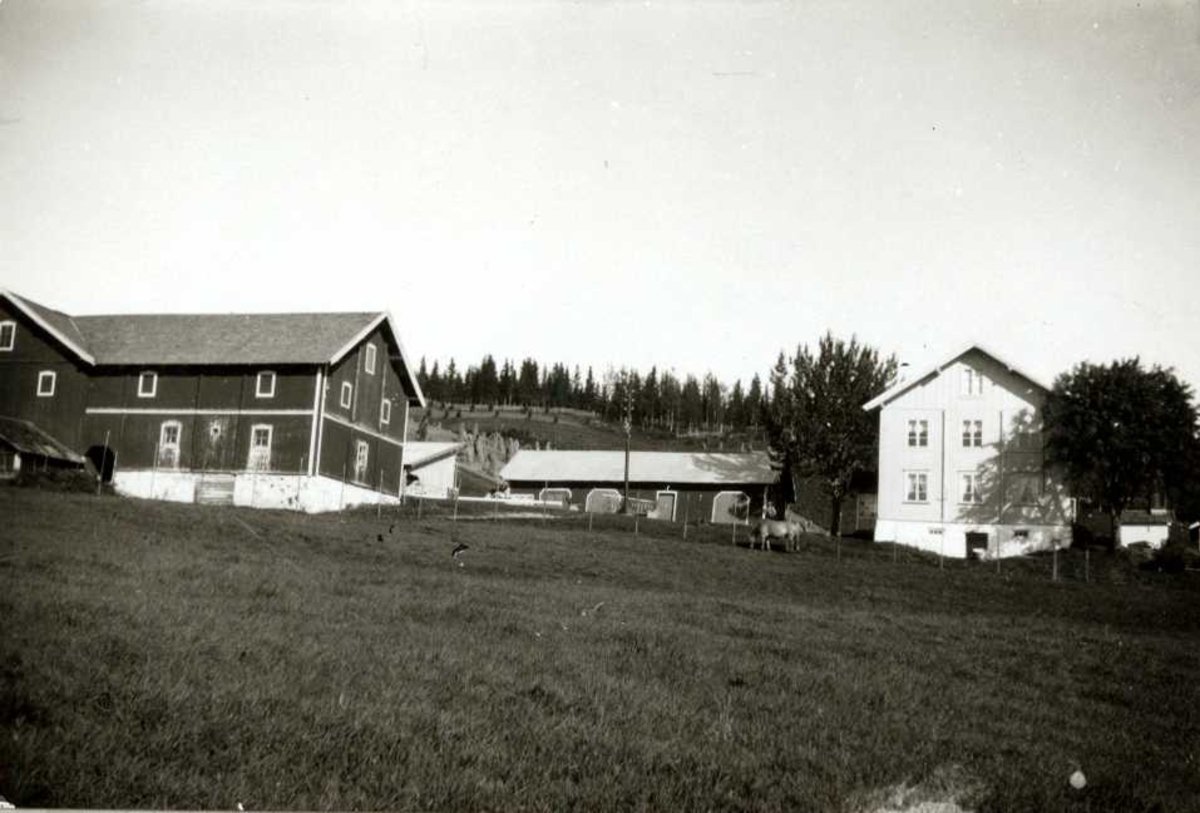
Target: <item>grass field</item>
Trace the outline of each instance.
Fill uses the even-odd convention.
[[[1046,558],[993,567],[946,563],[861,542],[808,539],[801,553],[765,553],[730,544],[728,528],[690,528],[642,521],[636,537],[623,517],[604,517],[589,534],[585,518],[488,520],[485,507],[465,509],[456,524],[429,503],[415,516],[317,516],[167,504],[0,488],[0,793],[19,806],[344,809],[596,809],[867,810],[897,783],[938,787],[979,810],[1196,810],[1200,792],[1200,590],[1194,572],[1172,576],[1134,572],[1116,557],[1092,556],[1094,583],[1081,583],[1073,556],[1059,563],[1072,581],[1051,583]],[[459,568],[449,554],[456,540],[470,545]],[[1077,768],[1088,778],[1082,791],[1066,781]]]

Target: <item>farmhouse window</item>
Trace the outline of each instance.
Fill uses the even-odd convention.
[[[908,446],[913,447],[928,447],[928,420],[908,420]]]
[[[353,387],[349,382],[343,382],[341,387],[340,398],[340,405],[344,408],[351,408]]]
[[[271,449],[273,430],[273,426],[269,424],[260,424],[252,426],[251,437],[251,444],[248,461],[248,469],[258,471],[270,470],[271,461]]]
[[[1012,490],[1012,503],[1019,505],[1036,505],[1041,492],[1041,475],[1034,473],[1020,473],[1011,476]]]
[[[53,371],[42,371],[38,373],[37,390],[38,397],[51,397],[55,394],[56,384],[56,373]]]
[[[176,468],[179,464],[179,459],[181,428],[181,421],[164,421],[160,429],[160,436],[157,463],[159,467],[170,468]]]
[[[961,487],[960,498],[960,503],[973,504],[982,503],[983,499],[981,490],[980,477],[977,473],[961,473],[960,478]]]
[[[0,322],[0,351],[13,351],[15,344],[16,323],[13,321]]]
[[[156,396],[157,382],[157,373],[153,372],[144,372],[139,375],[138,384],[138,398],[152,398]]]
[[[982,421],[978,420],[963,420],[963,426],[962,443],[963,447],[982,447]]]
[[[365,482],[367,477],[367,473],[369,458],[369,445],[366,441],[358,440],[356,447],[356,455],[354,471],[354,479],[359,482]]]
[[[376,369],[376,346],[372,343],[368,343],[366,346],[365,357],[365,371],[369,374],[374,374]]]
[[[969,396],[977,396],[982,395],[984,384],[984,377],[982,372],[969,368],[964,368],[962,372],[962,395]]]
[[[256,383],[256,397],[261,398],[269,398],[275,396],[276,374],[270,371],[258,372]]]
[[[390,423],[391,411],[391,401],[385,398],[381,404],[381,408],[380,421],[382,425],[387,425]]]
[[[906,472],[906,502],[927,502],[928,498],[927,493],[927,481],[928,475],[924,472]]]

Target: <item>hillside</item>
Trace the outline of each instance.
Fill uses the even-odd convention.
[[[807,539],[800,553],[765,553],[730,544],[729,529],[679,526],[642,521],[635,536],[626,517],[571,516],[465,502],[458,523],[433,502],[376,517],[375,510],[323,517],[0,488],[0,793],[19,806],[217,809],[562,809],[873,810],[908,787],[908,799],[956,800],[980,810],[1194,810],[1200,776],[1187,762],[1200,736],[1200,587],[1192,573],[1169,576],[1127,570],[1118,556],[1092,561],[1094,583],[1050,583],[1047,558],[989,566],[948,563],[859,542]],[[1088,779],[1081,791],[1066,781],[1079,768]],[[457,541],[470,546],[458,562],[449,553]]]

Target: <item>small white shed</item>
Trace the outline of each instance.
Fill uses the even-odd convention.
[[[441,497],[451,496],[456,485],[456,473],[457,453],[463,444],[455,442],[441,442],[411,441],[404,444],[403,463],[405,478],[405,493],[412,496]]]

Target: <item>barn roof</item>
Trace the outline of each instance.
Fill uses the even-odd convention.
[[[21,454],[30,455],[68,461],[78,464],[83,464],[85,459],[29,421],[0,416],[0,443],[7,445]]]
[[[1011,372],[1020,376],[1044,391],[1048,391],[1050,387],[1043,382],[1039,378],[1008,362],[981,344],[973,342],[960,349],[959,351],[939,362],[931,365],[895,382],[885,391],[863,405],[863,409],[868,411],[885,404],[937,373],[971,351],[977,351],[987,356]]]
[[[26,299],[10,292],[0,289],[0,295],[7,299],[34,322],[53,336],[75,354],[88,363],[94,363],[94,358],[87,348],[87,342],[74,319],[68,315]]]
[[[386,312],[222,314],[162,314],[69,316],[0,289],[1,294],[89,364],[156,367],[182,365],[262,365],[273,366],[336,363],[381,324],[386,324],[397,349],[414,402],[424,406],[423,394],[392,317]]]
[[[672,485],[769,484],[776,482],[779,473],[772,469],[769,457],[765,452],[726,453],[630,452],[630,481],[663,483]],[[624,451],[552,451],[520,450],[499,473],[503,479],[512,482],[624,482]]]
[[[75,318],[98,362],[108,365],[273,364],[316,364],[330,362],[346,343],[366,325],[377,319],[379,313],[296,313],[292,314],[170,314],[81,316]]]
[[[458,442],[409,441],[404,444],[403,460],[405,468],[416,468],[456,454],[463,444]]]

